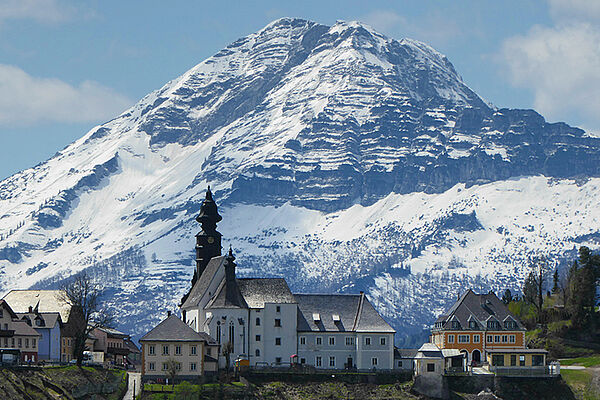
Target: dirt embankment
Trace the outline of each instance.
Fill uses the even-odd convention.
[[[107,400],[120,399],[122,393],[126,386],[125,381],[126,376],[123,371],[104,370],[82,367],[84,368],[68,367],[25,369],[0,368],[0,399],[23,400],[56,400],[60,399],[75,400],[90,398],[93,394],[97,400]]]

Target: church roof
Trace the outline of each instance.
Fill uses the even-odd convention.
[[[197,332],[186,324],[180,318],[175,315],[170,315],[154,328],[140,339],[140,342],[145,341],[205,341],[209,343],[215,342],[215,340],[207,334],[203,332]]]
[[[67,302],[62,299],[61,295],[62,291],[58,290],[12,290],[2,298],[10,305],[14,312],[19,313],[27,313],[31,305],[34,309],[37,306],[39,312],[59,312],[63,322],[69,321],[68,320],[71,307]]]
[[[191,290],[189,295],[181,308],[184,309],[195,306],[197,305],[208,288],[217,271],[222,265],[225,259],[225,256],[217,256],[219,257],[214,257],[210,260],[202,274],[197,280]]]
[[[486,329],[488,320],[504,321],[511,319],[516,322],[517,328],[510,328],[511,331],[525,329],[519,320],[510,312],[505,304],[492,292],[485,294],[476,294],[470,289],[465,292],[449,310],[445,315],[439,317],[435,322],[443,324],[441,329],[451,329],[450,321],[457,321],[460,325],[460,329],[469,330],[469,322],[474,320],[477,324],[476,330],[482,330]],[[502,323],[500,329],[504,329]]]
[[[265,303],[272,303],[283,304],[296,303],[294,296],[291,292],[284,278],[243,278],[241,279],[236,279],[239,289],[249,308],[264,308]]]
[[[343,331],[395,333],[394,329],[379,315],[364,294],[353,295],[341,294],[293,294],[299,306],[297,331],[321,331],[338,332]]]
[[[227,287],[228,283],[226,279],[223,279],[217,290],[216,296],[212,298],[212,300],[208,302],[205,309],[218,308],[249,308],[244,298],[241,293],[239,288],[235,281],[234,283],[229,296],[227,296]]]

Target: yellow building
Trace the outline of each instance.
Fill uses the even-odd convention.
[[[511,313],[503,302],[492,292],[485,294],[476,294],[471,290],[467,290],[448,311],[437,319],[432,330],[431,341],[441,349],[457,349],[465,355],[469,364],[480,364],[487,360],[488,356],[498,351],[507,351],[522,350],[526,348],[525,339],[525,328],[519,320]]]

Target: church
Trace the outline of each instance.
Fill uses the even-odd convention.
[[[394,368],[394,330],[378,313],[363,293],[355,294],[293,294],[283,278],[237,278],[235,258],[231,247],[226,255],[222,255],[221,235],[217,230],[217,224],[222,219],[209,187],[196,220],[201,224],[201,230],[196,236],[196,265],[190,290],[182,299],[180,306],[181,319],[196,332],[208,334],[219,346],[218,364],[221,369],[226,366],[225,352],[229,352],[229,359],[245,358],[251,367],[272,366],[284,366],[294,363],[310,365],[320,369],[353,369],[366,370]]]

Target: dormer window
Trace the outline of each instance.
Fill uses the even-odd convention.
[[[516,329],[517,325],[515,321],[511,319],[507,319],[504,323],[504,327],[507,329]]]
[[[500,324],[498,321],[494,320],[489,320],[487,323],[487,328],[489,329],[496,330],[500,329]]]
[[[469,328],[472,329],[476,329],[478,328],[477,323],[475,320],[470,320],[469,323]]]
[[[457,321],[451,321],[451,325],[452,329],[460,329],[460,323]]]
[[[28,324],[30,327],[31,325],[31,321],[26,315],[22,320]]]

